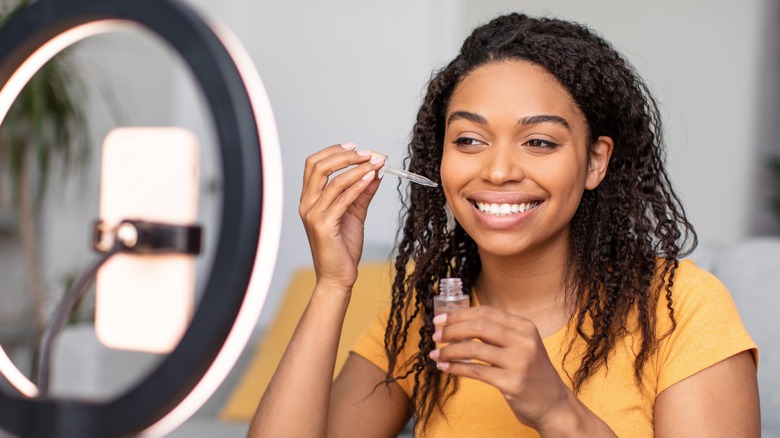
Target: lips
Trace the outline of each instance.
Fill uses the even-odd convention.
[[[535,201],[519,203],[491,203],[475,201],[474,203],[479,211],[496,216],[503,216],[523,213],[541,204],[541,201]]]

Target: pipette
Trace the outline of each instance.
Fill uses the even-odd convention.
[[[372,157],[380,156],[384,158],[385,162],[384,167],[378,170],[380,178],[384,174],[390,174],[424,186],[433,187],[438,187],[437,183],[427,178],[417,174],[406,171],[393,168],[387,164],[387,156],[376,152],[372,152]]]

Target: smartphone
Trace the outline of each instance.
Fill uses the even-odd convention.
[[[197,138],[187,130],[176,127],[123,127],[112,130],[106,137],[102,148],[99,213],[104,229],[111,230],[124,219],[134,219],[176,225],[193,225],[197,219],[199,163]],[[96,334],[101,343],[110,348],[157,353],[171,352],[178,343],[192,318],[195,296],[195,256],[186,254],[136,254],[118,253],[108,259],[98,272],[96,279],[95,318]]]

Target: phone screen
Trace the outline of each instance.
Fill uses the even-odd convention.
[[[102,148],[99,216],[107,230],[111,230],[123,220],[134,219],[177,225],[193,225],[197,218],[198,178],[198,143],[196,137],[185,129],[174,127],[133,127],[113,129],[107,136]],[[96,281],[96,310],[95,321],[97,337],[105,345],[111,348],[159,353],[169,353],[178,343],[192,318],[195,293],[195,257],[187,254],[142,255],[119,253],[111,257],[98,271]]]

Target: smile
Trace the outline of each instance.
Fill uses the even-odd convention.
[[[539,205],[542,201],[535,201],[533,202],[514,204],[508,204],[506,203],[502,204],[490,203],[474,202],[479,211],[492,215],[499,216],[503,216],[523,213]]]

